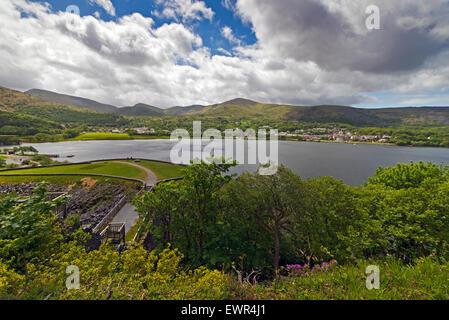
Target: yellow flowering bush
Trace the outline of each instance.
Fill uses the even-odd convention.
[[[21,289],[25,280],[25,277],[21,275],[16,273],[8,268],[6,264],[4,264],[0,259],[0,299],[6,298],[17,295],[17,294]]]

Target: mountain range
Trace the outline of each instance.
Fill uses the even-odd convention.
[[[167,109],[163,109],[150,105],[142,103],[139,103],[133,106],[118,107],[113,105],[105,104],[92,100],[80,97],[56,93],[51,91],[36,89],[32,89],[25,92],[27,94],[41,99],[46,101],[55,102],[66,105],[73,106],[80,108],[84,108],[99,112],[110,113],[127,116],[149,116],[154,117],[166,115],[173,115],[173,116],[185,114],[193,110],[201,110],[206,106],[175,107]]]
[[[444,126],[449,125],[449,107],[418,107],[396,108],[364,109],[347,106],[324,105],[320,106],[301,106],[270,104],[262,103],[240,98],[212,105],[195,105],[183,107],[179,106],[165,109],[142,103],[121,108],[111,105],[80,97],[65,95],[45,90],[33,89],[25,93],[0,87],[0,111],[7,112],[12,112],[58,123],[71,122],[80,122],[93,125],[110,124],[119,124],[125,121],[125,117],[138,117],[143,116],[152,117],[179,116],[197,118],[212,118],[278,120],[293,120],[305,122],[328,123],[340,123],[357,126],[421,125],[426,124]]]

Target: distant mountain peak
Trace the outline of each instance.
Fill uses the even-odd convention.
[[[248,99],[242,98],[236,98],[231,100],[230,100],[220,104],[230,104],[247,105],[253,105],[259,103]]]
[[[150,107],[157,108],[154,106],[143,103],[137,103],[132,107]]]
[[[117,107],[111,105],[100,103],[96,101],[80,97],[63,94],[58,93],[46,90],[38,89],[32,89],[25,92],[25,93],[36,97],[46,101],[55,102],[63,104],[80,108],[84,108],[99,112],[103,112],[114,113],[116,112]]]
[[[142,103],[138,103],[133,106],[118,108],[116,112],[117,113],[122,115],[131,116],[160,116],[164,115],[164,110],[160,109],[160,108]]]

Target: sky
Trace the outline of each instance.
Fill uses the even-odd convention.
[[[267,103],[302,105],[348,105],[365,108],[413,106],[449,106],[449,0],[420,1],[412,0],[223,0],[56,0],[47,1],[2,0],[0,6],[0,85],[21,91],[37,88],[88,98],[118,106],[127,106],[144,103],[164,108],[197,104],[215,104],[239,97]],[[379,29],[367,28],[367,21],[373,17],[373,11],[366,11],[372,4],[379,9]]]

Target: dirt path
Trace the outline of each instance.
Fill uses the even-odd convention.
[[[158,179],[156,175],[149,169],[145,167],[132,162],[118,161],[114,161],[117,163],[119,163],[129,165],[140,169],[144,171],[147,175],[145,181],[148,186],[154,186],[158,181]]]

